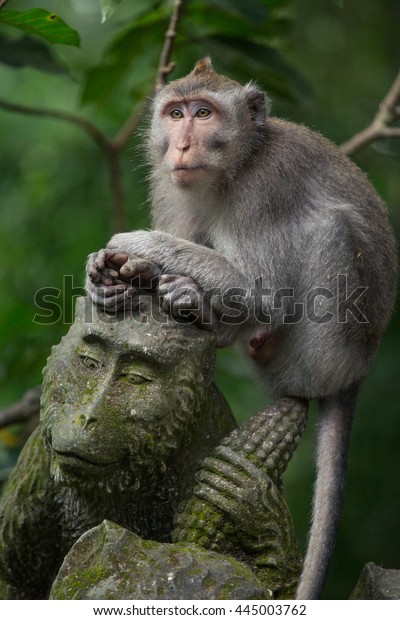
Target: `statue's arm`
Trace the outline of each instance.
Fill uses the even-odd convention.
[[[48,457],[40,431],[36,429],[22,450],[19,460],[8,482],[0,504],[0,599],[46,599],[56,559],[57,539],[54,492]]]

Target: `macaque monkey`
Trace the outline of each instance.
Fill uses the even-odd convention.
[[[329,141],[305,127],[269,116],[267,96],[252,83],[244,86],[215,72],[209,58],[201,59],[190,74],[163,87],[154,97],[147,144],[151,169],[152,221],[154,230],[115,234],[105,249],[89,256],[87,287],[93,301],[111,307],[123,304],[127,297],[135,296],[139,277],[145,284],[154,279],[163,305],[173,314],[188,313],[202,326],[213,331],[221,347],[238,340],[246,345],[267,387],[276,395],[320,400],[317,470],[312,527],[297,596],[300,600],[320,597],[333,547],[342,500],[348,445],[357,393],[390,318],[396,287],[396,248],[386,209],[364,174]]]

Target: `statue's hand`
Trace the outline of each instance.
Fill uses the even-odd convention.
[[[279,530],[286,520],[287,507],[276,486],[266,473],[259,469],[245,457],[234,452],[229,448],[221,446],[215,451],[213,456],[204,460],[202,466],[197,475],[197,483],[194,489],[194,494],[223,512],[233,525],[245,548],[254,552],[260,552],[270,545],[272,540],[279,538]]]

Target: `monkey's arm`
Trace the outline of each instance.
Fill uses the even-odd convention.
[[[141,285],[137,286],[137,280],[142,278],[143,264],[146,272],[146,277],[152,276],[151,282],[157,285],[163,309],[174,317],[190,316],[200,327],[215,332],[217,346],[227,346],[243,328],[255,314],[254,310],[255,296],[251,287],[251,280],[238,270],[229,259],[212,249],[159,231],[139,231],[114,235],[105,249],[89,256],[87,267],[86,289],[93,302],[109,309],[122,308],[126,303],[139,305]]]
[[[0,513],[0,598],[11,599],[46,599],[54,575],[58,537],[56,526],[56,505],[47,452],[39,428],[31,436],[21,453],[18,463],[9,480],[1,502]]]
[[[256,300],[254,271],[256,266],[252,265],[252,278],[245,275],[225,256],[211,248],[159,231],[137,231],[137,232],[115,235],[108,244],[109,249],[117,248],[142,257],[149,262],[156,263],[161,271],[158,283],[158,291],[164,310],[174,317],[184,316],[195,317],[195,322],[199,327],[212,331],[216,338],[216,345],[222,347],[228,346],[242,331],[248,332],[257,313],[255,311]],[[122,278],[133,276],[137,265],[135,259],[132,264],[130,260],[122,266],[120,273]]]
[[[159,265],[163,273],[184,275],[192,277],[204,291],[217,287],[223,291],[231,288],[248,287],[249,283],[244,275],[234,265],[231,261],[221,254],[210,248],[182,239],[161,231],[135,231],[128,233],[121,233],[114,235],[107,245],[107,249],[118,249],[129,254],[137,255]],[[123,266],[120,274],[124,273]]]

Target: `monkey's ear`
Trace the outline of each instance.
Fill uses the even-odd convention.
[[[191,73],[191,75],[197,75],[211,73],[215,73],[212,63],[211,58],[209,57],[203,57],[196,63]]]
[[[270,103],[265,93],[249,82],[245,87],[244,86],[246,99],[249,111],[253,122],[257,125],[263,125],[269,112],[270,107]]]

